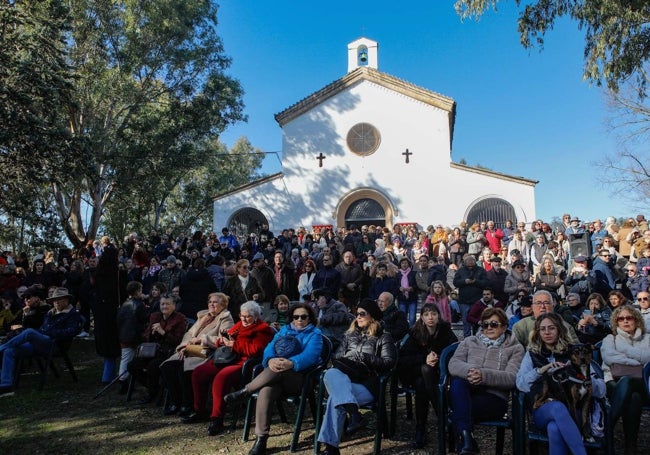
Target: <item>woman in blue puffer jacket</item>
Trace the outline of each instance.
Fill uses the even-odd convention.
[[[265,349],[262,363],[264,370],[241,390],[228,394],[223,398],[226,403],[233,402],[247,398],[254,392],[258,392],[255,415],[256,423],[256,440],[248,455],[256,455],[265,454],[271,419],[271,406],[281,396],[299,395],[302,386],[304,377],[303,372],[316,365],[320,362],[323,343],[323,337],[320,329],[316,327],[316,315],[312,306],[307,303],[298,303],[290,308],[288,316],[290,323],[282,327]],[[287,339],[292,336],[294,340]]]

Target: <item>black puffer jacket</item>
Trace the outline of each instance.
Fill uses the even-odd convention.
[[[363,362],[369,368],[372,373],[369,378],[362,383],[373,395],[374,397],[378,397],[379,387],[379,380],[378,375],[389,371],[393,368],[397,361],[397,352],[395,344],[390,334],[384,331],[381,327],[376,336],[370,336],[365,332],[358,328],[352,332],[346,332],[342,342],[333,356],[334,359],[339,359],[344,357]]]

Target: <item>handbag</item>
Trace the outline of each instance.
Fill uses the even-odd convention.
[[[142,359],[151,359],[156,357],[160,351],[160,344],[155,342],[144,342],[139,345],[136,352],[136,357]]]
[[[350,378],[351,382],[358,383],[362,382],[369,378],[371,372],[365,364],[346,357],[332,360],[332,366],[345,374]]]
[[[203,359],[207,358],[209,352],[209,348],[196,344],[191,344],[184,347],[184,357],[194,357],[203,358]]]
[[[212,357],[213,363],[217,366],[225,366],[233,364],[239,360],[239,355],[233,351],[232,347],[228,346],[219,346],[214,352]]]
[[[636,378],[640,379],[644,376],[642,374],[643,366],[641,365],[628,365],[615,363],[610,366],[610,371],[614,379],[617,380],[624,376],[628,376],[632,378]]]
[[[274,350],[277,357],[285,358],[286,359],[299,354],[302,352],[302,345],[296,337],[292,335],[285,335],[277,339],[274,345]]]

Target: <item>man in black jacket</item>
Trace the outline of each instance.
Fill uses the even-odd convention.
[[[467,315],[472,305],[479,300],[482,296],[483,289],[489,286],[489,282],[485,270],[481,267],[477,267],[476,260],[473,256],[467,255],[463,261],[463,265],[455,274],[453,284],[458,289],[459,295],[458,302],[460,307],[463,323],[464,337],[471,336],[472,326],[467,320]]]

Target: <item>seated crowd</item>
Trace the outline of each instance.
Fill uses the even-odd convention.
[[[525,394],[525,404],[536,426],[547,433],[551,453],[585,453],[582,433],[562,399],[540,399],[546,378],[570,364],[570,347],[579,343],[601,344],[603,378],[591,377],[593,398],[609,397],[613,422],[622,417],[626,453],[636,453],[642,405],[650,400],[638,372],[650,359],[650,292],[650,230],[642,214],[619,225],[612,219],[584,223],[566,214],[555,228],[541,221],[496,226],[493,221],[449,228],[437,226],[418,232],[415,226],[396,225],[393,229],[365,226],[308,233],[304,228],[283,230],[277,237],[263,224],[259,232],[239,239],[224,228],[221,235],[196,233],[191,237],[152,234],[145,240],[132,233],[120,246],[105,238],[55,264],[53,255],[37,255],[30,271],[26,257],[3,253],[0,276],[2,356],[0,395],[14,394],[16,358],[47,354],[55,343],[92,335],[104,360],[103,382],[118,381],[120,393],[127,393],[130,381],[144,385],[143,406],[155,400],[163,385],[168,394],[163,414],[180,416],[184,423],[207,422],[209,436],[224,432],[224,417],[230,406],[257,393],[255,441],[250,454],[266,453],[273,404],[278,397],[295,394],[301,389],[305,372],[320,362],[324,335],[332,344],[331,366],[323,377],[329,397],[318,437],[326,453],[335,454],[344,433],[350,435],[367,424],[361,408],[378,399],[378,376],[396,370],[401,383],[416,392],[415,448],[425,447],[429,404],[437,412],[441,352],[461,340],[449,363],[449,410],[457,454],[479,453],[471,428],[476,420],[499,419],[507,412],[509,392],[515,388]],[[118,291],[119,307],[107,312],[102,285],[108,255],[116,257],[114,274],[126,285]],[[261,364],[262,372],[253,378],[242,376],[247,360]],[[153,343],[156,350],[145,355],[141,343]],[[622,375],[620,365],[629,367]]]

